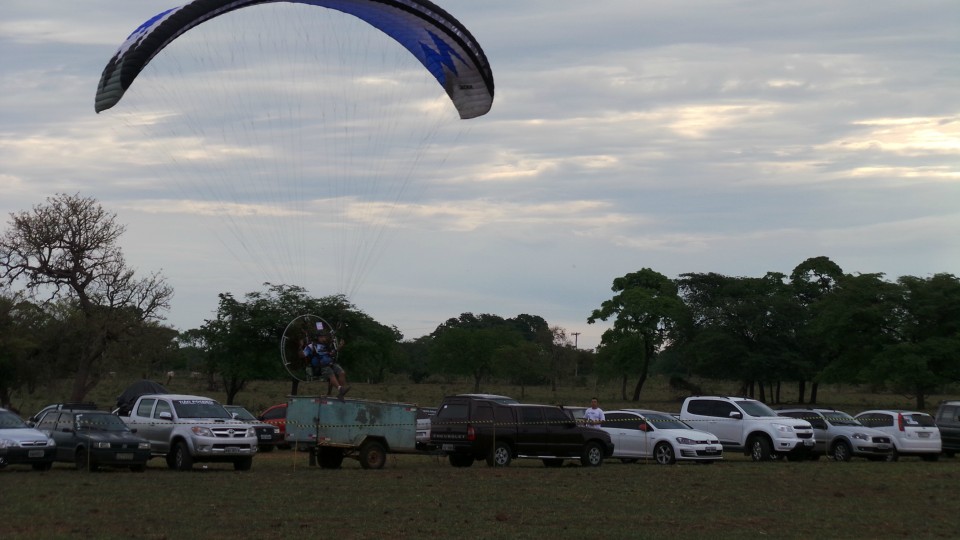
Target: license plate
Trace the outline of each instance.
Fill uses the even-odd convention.
[[[134,458],[134,454],[132,453],[120,453],[116,454],[116,459],[119,460],[133,460]]]
[[[31,458],[40,458],[44,457],[44,451],[42,450],[29,450],[28,453],[28,457]]]
[[[443,444],[441,448],[444,451],[453,451],[454,449],[454,445],[450,444]]]
[[[803,441],[805,446],[814,446],[815,442],[816,441],[810,440],[805,440]]]
[[[717,449],[713,447],[709,447],[705,448],[704,452],[708,454],[712,454],[717,453]]]
[[[264,434],[266,435],[260,435],[259,439],[260,438],[262,440],[272,440],[272,435],[268,435]]]
[[[890,445],[888,444],[878,444],[877,447],[877,449],[882,450],[888,450],[890,449]]]
[[[918,434],[920,438],[928,438],[930,437],[930,433],[928,432],[919,432]]]
[[[239,452],[239,448],[233,447],[229,447],[225,448],[225,450],[226,453],[237,453]]]

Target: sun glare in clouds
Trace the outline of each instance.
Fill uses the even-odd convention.
[[[869,130],[861,138],[837,142],[846,148],[859,150],[878,149],[883,151],[909,155],[936,152],[960,152],[960,116],[946,117],[884,118],[859,121],[855,125],[865,126]]]

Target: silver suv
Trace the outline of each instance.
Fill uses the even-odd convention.
[[[853,456],[876,460],[888,460],[893,452],[893,445],[890,436],[881,431],[866,427],[847,413],[829,408],[783,408],[776,411],[781,415],[808,421],[813,428],[816,443],[813,458],[815,459],[824,454],[828,455],[836,461],[849,461]]]

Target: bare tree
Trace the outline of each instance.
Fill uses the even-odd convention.
[[[31,211],[11,214],[9,228],[0,238],[0,279],[12,284],[22,284],[33,297],[46,302],[69,302],[76,306],[78,322],[84,327],[72,335],[82,341],[70,349],[77,356],[70,361],[76,369],[71,399],[82,400],[99,381],[100,365],[109,347],[136,334],[144,325],[162,321],[161,312],[168,309],[173,290],[157,272],[139,280],[127,266],[118,242],[126,227],[117,223],[115,214],[109,213],[94,199],[74,195],[58,194],[48,198],[46,205],[37,205]]]

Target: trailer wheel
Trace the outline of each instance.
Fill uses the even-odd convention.
[[[341,467],[344,457],[343,451],[339,448],[331,447],[318,447],[320,467],[326,469],[338,469]]]
[[[365,469],[380,469],[385,465],[386,459],[386,449],[383,444],[377,441],[368,441],[361,446],[359,452],[359,459],[361,466]]]

